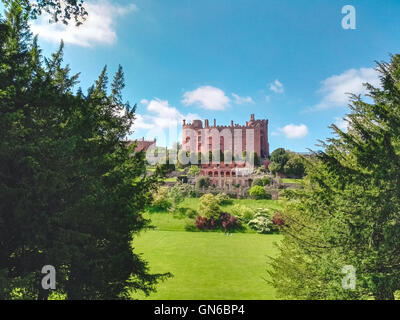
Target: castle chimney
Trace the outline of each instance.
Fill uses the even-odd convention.
[[[231,121],[231,127],[235,126],[234,125],[234,121],[232,119]]]
[[[209,121],[207,118],[205,121],[205,127],[208,128],[209,126]]]
[[[216,119],[214,119],[214,127],[216,127]]]
[[[253,114],[251,114],[251,118],[250,121],[255,121],[255,115]]]
[[[186,120],[184,118],[183,123],[183,125],[186,125]]]

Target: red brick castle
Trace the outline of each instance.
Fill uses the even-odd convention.
[[[234,155],[242,155],[243,151],[248,150],[247,146],[251,144],[254,151],[261,159],[265,159],[269,157],[268,126],[268,119],[256,120],[254,114],[252,114],[249,121],[244,125],[235,124],[232,120],[230,126],[217,126],[215,118],[211,127],[208,120],[204,120],[204,126],[202,120],[195,120],[191,123],[186,123],[186,120],[183,120],[182,141],[183,150],[193,153],[204,153],[216,150],[221,150],[222,152],[229,151]],[[212,140],[216,137],[219,141]]]

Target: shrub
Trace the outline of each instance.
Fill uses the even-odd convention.
[[[304,160],[301,156],[296,154],[292,154],[289,159],[286,163],[284,167],[284,172],[287,176],[295,178],[300,178],[304,176],[305,174],[305,169]]]
[[[217,228],[222,228],[225,232],[240,228],[241,224],[237,217],[234,216],[228,213],[223,212],[219,215],[218,219],[199,216],[197,216],[194,224],[197,229],[205,231],[208,230],[213,230]]]
[[[195,223],[196,228],[200,229],[201,230],[210,230],[214,229],[217,225],[217,223],[215,219],[214,218],[210,218],[199,216],[197,216]]]
[[[209,219],[214,218],[212,219],[217,220],[221,211],[217,200],[216,197],[211,194],[206,194],[200,198],[199,213],[202,217],[205,217]]]
[[[269,186],[271,183],[271,179],[267,176],[266,176],[262,178],[263,186]]]
[[[274,217],[273,215],[272,221],[277,227],[281,227],[285,225],[285,220],[283,214],[280,212],[275,212]]]
[[[185,198],[190,197],[188,198],[192,198],[196,197],[196,193],[193,186],[192,186],[188,184],[177,183],[175,186],[175,187],[179,187],[181,189],[183,197]]]
[[[254,180],[252,184],[252,186],[262,186],[260,187],[264,186],[263,180],[259,178],[258,178]]]
[[[189,175],[194,176],[198,176],[200,173],[200,168],[197,166],[196,165],[192,165],[189,170]]]
[[[153,207],[162,210],[168,210],[174,205],[169,197],[169,191],[167,187],[160,187],[157,191],[157,192],[154,196],[152,204]]]
[[[225,205],[232,204],[232,200],[231,199],[227,194],[223,193],[220,193],[215,196],[217,200],[219,205]]]
[[[188,218],[192,218],[192,219],[196,217],[197,213],[197,211],[193,209],[189,208],[187,208],[185,212],[185,213]]]
[[[168,196],[169,199],[171,203],[171,207],[168,209],[171,211],[175,211],[180,203],[184,200],[184,197],[183,192],[181,187],[178,184],[169,189]]]
[[[238,217],[243,223],[247,223],[254,218],[254,212],[251,208],[241,205],[237,204],[232,207],[231,212],[234,216]]]
[[[256,186],[258,185],[254,186],[250,189],[249,193],[252,198],[258,200],[262,199],[266,199],[268,198],[267,193],[263,187],[261,186]]]
[[[198,179],[196,183],[196,187],[199,188],[208,188],[211,184],[211,182],[209,178],[207,177],[202,177]]]
[[[191,232],[193,232],[199,230],[196,227],[195,223],[193,219],[187,219],[185,222],[185,230]]]
[[[263,213],[257,213],[251,221],[249,221],[248,225],[259,233],[263,234],[271,232],[271,231],[273,227],[273,223],[271,219],[267,214]]]
[[[220,225],[224,230],[225,231],[237,229],[239,226],[240,228],[240,221],[234,216],[228,213],[223,212],[223,213],[220,214],[219,223]]]

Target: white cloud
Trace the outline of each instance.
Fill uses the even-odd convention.
[[[154,124],[150,121],[140,114],[135,114],[136,119],[135,120],[133,125],[133,129],[150,129],[154,128]]]
[[[110,45],[116,42],[117,38],[115,27],[117,19],[127,14],[139,10],[134,3],[127,6],[121,6],[114,4],[107,0],[101,0],[96,2],[85,2],[84,6],[88,14],[86,21],[78,27],[72,22],[65,26],[62,22],[54,23],[49,23],[49,15],[45,14],[32,24],[31,29],[34,34],[39,34],[40,39],[50,42],[54,42],[59,43],[61,39],[66,43],[86,47],[91,47],[98,44]]]
[[[336,117],[335,120],[334,124],[341,130],[345,132],[347,132],[350,124],[349,123],[349,118],[342,118]]]
[[[277,79],[272,83],[271,83],[269,87],[271,91],[276,92],[274,93],[280,94],[284,93],[284,87],[282,83]]]
[[[380,82],[378,72],[371,68],[362,68],[360,69],[350,69],[339,75],[334,75],[322,81],[321,87],[317,92],[323,95],[322,101],[310,109],[313,110],[323,110],[335,107],[343,107],[348,105],[349,101],[349,92],[358,95],[365,95],[366,90],[362,83],[369,83],[375,86],[379,86]]]
[[[265,98],[265,102],[268,103],[271,101],[271,97],[270,96],[266,96]]]
[[[133,126],[133,129],[161,129],[177,127],[181,124],[183,119],[190,121],[197,119],[201,119],[199,115],[190,113],[186,115],[184,115],[178,111],[175,107],[170,106],[168,101],[163,100],[156,98],[150,101],[143,99],[141,103],[147,105],[147,111],[150,113],[145,115],[137,114],[136,115],[137,118]]]
[[[240,105],[246,104],[250,104],[254,103],[253,99],[249,96],[245,97],[242,97],[234,93],[232,93],[232,95],[234,99],[234,103]]]
[[[279,131],[285,135],[287,139],[298,139],[304,137],[308,134],[308,130],[307,126],[303,124],[299,125],[289,124],[284,127],[279,129]]]
[[[184,93],[182,103],[187,106],[194,105],[198,105],[203,108],[211,110],[223,110],[229,106],[230,100],[226,95],[221,89],[210,86],[202,86],[195,90]]]

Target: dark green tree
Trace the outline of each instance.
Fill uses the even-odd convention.
[[[368,299],[373,298],[379,300],[394,299],[394,292],[400,289],[400,211],[400,54],[391,57],[391,63],[379,63],[377,68],[381,76],[381,89],[365,84],[373,103],[367,103],[359,96],[351,96],[351,112],[348,116],[349,126],[348,132],[343,132],[337,126],[332,125],[335,137],[322,144],[323,151],[317,152],[307,165],[308,175],[303,189],[287,191],[286,196],[290,201],[285,212],[284,240],[280,245],[280,256],[272,261],[272,281],[280,297],[299,299]],[[353,266],[355,273],[355,288],[351,289],[341,286],[345,276],[342,272],[345,266]]]
[[[73,93],[79,75],[70,75],[70,68],[62,65],[63,57],[62,46],[49,60],[42,57],[35,38],[32,42],[28,26],[28,19],[18,2],[12,2],[8,8],[5,21],[0,21],[0,237],[0,298],[7,299],[19,298],[48,299],[49,292],[41,289],[41,268],[45,265],[53,265],[57,272],[57,292],[69,299],[126,299],[139,290],[149,293],[164,275],[149,274],[147,263],[134,253],[132,237],[149,224],[141,215],[143,208],[151,202],[151,191],[155,188],[159,173],[147,177],[144,153],[133,153],[134,146],[127,148],[124,139],[130,131],[135,117],[135,108],[122,101],[122,91],[124,84],[122,67],[118,69],[111,86],[111,93],[107,93],[107,74],[105,68],[86,96],[79,90]]]
[[[284,167],[290,157],[290,155],[286,150],[282,148],[278,148],[271,153],[271,155],[270,159],[272,163],[275,163],[274,170],[276,172],[283,173]]]
[[[305,168],[304,161],[303,157],[297,154],[291,153],[289,159],[286,163],[283,169],[284,169],[284,173],[289,177],[296,178],[300,178],[304,176],[305,174]]]

